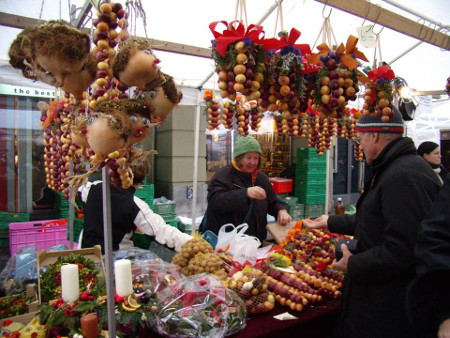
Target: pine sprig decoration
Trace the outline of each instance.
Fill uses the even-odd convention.
[[[64,264],[77,264],[79,268],[79,281],[80,291],[84,291],[88,288],[93,288],[101,277],[99,273],[99,270],[95,263],[90,259],[82,255],[74,254],[69,254],[71,255],[58,257],[55,263],[48,265],[47,267],[40,277],[41,301],[43,302],[47,302],[53,299],[59,298],[61,294],[61,266]]]

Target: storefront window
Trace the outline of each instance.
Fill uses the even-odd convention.
[[[48,99],[18,96],[0,95],[0,210],[14,212],[32,212],[33,204],[42,199],[45,186],[45,169],[43,165],[43,132],[40,120],[41,113],[36,106],[39,101],[49,102]]]
[[[221,126],[220,129],[212,130],[214,131],[207,130],[206,135],[206,164],[207,168],[206,173],[206,178],[208,182],[214,176],[215,172],[224,166],[231,163],[231,153],[232,149],[231,145],[233,141],[233,135],[234,131],[227,130]]]

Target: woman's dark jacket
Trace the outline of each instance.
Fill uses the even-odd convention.
[[[267,233],[266,229],[267,219],[267,213],[277,218],[279,209],[286,209],[281,201],[277,199],[270,182],[266,174],[262,172],[258,171],[254,184],[252,184],[252,175],[237,170],[231,164],[224,167],[214,175],[208,186],[208,205],[206,217],[207,226],[205,230],[210,230],[217,234],[222,225],[231,223],[236,226],[245,222],[250,226],[245,234],[258,237],[261,241],[266,239]],[[247,197],[247,187],[258,186],[265,190],[267,196],[264,200],[251,199]]]
[[[439,191],[440,181],[430,166],[417,154],[413,142],[410,138],[400,138],[389,143],[374,162],[372,176],[357,204],[357,211],[355,215],[334,215],[329,217],[328,226],[330,231],[343,234],[353,235],[357,241],[357,253],[349,257],[348,271],[344,284],[341,313],[338,323],[338,337],[414,337],[415,333],[407,320],[406,311],[406,288],[415,276],[415,264],[414,249],[420,224],[427,214]]]
[[[422,337],[436,337],[440,323],[450,317],[450,175],[448,175],[430,212],[430,213],[422,223],[419,233],[415,252],[417,260],[417,276],[409,288],[408,297],[408,313],[411,323],[422,333]]]
[[[134,203],[134,196],[135,188],[131,187],[127,189],[118,189],[111,185],[110,192],[111,199],[112,247],[113,251],[119,250],[119,245],[126,234],[132,231],[136,230],[135,219],[140,210],[138,206]],[[96,245],[101,245],[103,254],[104,251],[103,205],[102,189],[102,183],[91,185],[84,209],[85,216],[82,243],[83,248],[92,247]]]

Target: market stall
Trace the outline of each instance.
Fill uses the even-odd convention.
[[[331,323],[337,317],[344,274],[330,265],[336,257],[335,248],[340,237],[327,231],[304,229],[301,221],[292,223],[273,246],[258,249],[249,237],[219,236],[215,247],[195,232],[198,162],[194,160],[192,227],[194,238],[187,241],[169,263],[150,251],[113,252],[112,243],[110,182],[115,188],[128,189],[133,185],[132,167],[158,152],[153,149],[143,150],[136,146],[148,137],[151,128],[162,125],[184,96],[173,76],[161,71],[151,39],[136,36],[135,28],[141,19],[145,26],[145,13],[139,1],[123,5],[119,2],[101,1],[90,34],[80,28],[91,3],[73,26],[61,21],[50,21],[25,27],[9,47],[10,64],[27,78],[54,86],[57,94],[51,105],[40,103],[47,185],[60,193],[77,208],[76,194],[94,172],[101,170],[103,183],[104,261],[99,247],[77,250],[35,252],[34,269],[18,279],[17,265],[2,275],[10,296],[22,293],[32,284],[37,284],[37,299],[8,299],[2,328],[11,336],[15,335],[91,337],[121,334],[127,336],[213,336],[258,337],[298,333],[329,336],[332,326],[317,323]],[[223,127],[244,136],[258,132],[264,111],[273,117],[275,134],[284,138],[273,151],[267,150],[265,171],[277,176],[290,160],[290,147],[285,138],[302,137],[307,139],[308,149],[303,157],[310,165],[308,176],[317,178],[318,171],[312,156],[325,157],[337,136],[351,141],[355,139],[354,125],[361,115],[380,117],[385,122],[393,118],[393,106],[399,87],[395,85],[396,75],[389,66],[383,64],[378,44],[379,60],[361,70],[361,64],[370,60],[357,48],[358,38],[350,34],[342,43],[335,40],[328,14],[319,33],[323,42],[313,46],[298,42],[301,32],[295,28],[284,30],[282,2],[278,1],[266,14],[277,9],[276,29],[281,32],[271,37],[265,35],[261,20],[255,24],[247,23],[245,1],[237,0],[234,21],[214,21],[208,25],[213,38],[211,50],[217,84],[210,91],[202,88],[209,78],[202,82],[198,90],[195,123],[194,159],[198,158],[199,121],[203,102],[210,131]],[[10,309],[20,303],[23,307],[35,302],[40,304],[39,310],[30,311],[29,317],[14,318]],[[70,207],[67,228],[71,250],[74,245],[74,212]],[[311,205],[324,196],[304,190],[298,193]],[[358,161],[362,161],[362,151],[355,141],[353,154]],[[430,42],[443,46],[442,33],[438,32],[437,38]],[[358,92],[362,99],[358,110],[348,105],[358,100]],[[380,13],[374,22],[383,23],[389,21]],[[24,252],[18,252],[13,259],[23,259]]]

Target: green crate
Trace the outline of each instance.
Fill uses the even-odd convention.
[[[325,203],[326,197],[326,195],[324,194],[309,194],[307,193],[303,192],[297,195],[300,203],[307,204],[321,204]]]
[[[324,171],[323,173],[309,172],[300,172],[296,174],[295,181],[295,185],[299,182],[305,181],[314,182],[326,182],[327,177],[326,176],[326,172]]]
[[[9,223],[16,222],[25,222],[30,220],[30,214],[28,213],[18,213],[2,211],[0,213],[0,230],[9,230]]]
[[[158,214],[161,215],[177,214],[176,213],[176,203],[157,204],[154,203],[153,207],[154,205],[153,211]]]
[[[153,241],[151,237],[147,235],[140,233],[135,232],[132,237],[131,239],[134,245],[135,246],[142,249],[149,249],[151,242]]]
[[[304,206],[305,211],[305,215],[314,214],[319,214],[321,215],[325,213],[325,204],[308,204]]]
[[[294,196],[288,195],[283,196],[278,198],[288,209],[289,206],[298,204],[298,198]]]
[[[303,219],[305,214],[304,211],[304,204],[297,204],[289,207],[288,207],[287,211],[294,221],[295,220]]]
[[[171,226],[178,228],[178,221],[176,219],[172,219],[170,220],[165,220],[165,222]]]
[[[153,204],[154,198],[148,197],[143,197],[135,196],[141,199],[143,201],[153,210],[154,206]]]
[[[154,199],[154,185],[152,184],[148,184],[150,185],[140,185],[136,188],[135,195],[141,199],[145,198],[150,199]]]
[[[0,230],[0,248],[9,248],[9,230]]]
[[[326,189],[326,183],[324,182],[320,183],[304,182],[298,182],[297,184],[296,182],[295,190],[299,192],[303,191],[306,193],[315,194],[319,194],[324,193],[325,195]]]
[[[74,242],[78,242],[78,241],[80,234],[84,227],[84,220],[76,218],[74,218],[73,223]],[[67,228],[67,240],[70,240],[69,228],[68,230]]]
[[[70,203],[64,196],[61,191],[55,191],[55,196],[56,206],[58,210],[68,209],[70,204]]]

